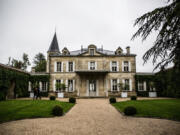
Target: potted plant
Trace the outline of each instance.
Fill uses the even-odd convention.
[[[59,98],[63,98],[64,96],[64,92],[66,87],[64,83],[56,83],[56,89],[58,89],[58,96]]]
[[[128,84],[124,84],[123,86],[122,84],[122,89],[123,89],[121,93],[121,97],[122,97],[126,98],[128,95],[127,90],[129,89],[129,85]]]
[[[156,94],[154,82],[149,82],[149,97],[157,97],[157,92]]]

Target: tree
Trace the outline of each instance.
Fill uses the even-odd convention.
[[[23,53],[23,58],[22,69],[24,70],[28,69],[26,68],[31,65],[29,61],[28,55],[25,53]]]
[[[35,55],[33,62],[35,65],[35,72],[45,72],[46,70],[46,60],[44,54],[40,53],[39,53]]]
[[[13,67],[16,68],[24,70],[26,70],[29,65],[31,65],[29,61],[28,55],[25,53],[23,53],[23,57],[21,58],[24,60],[19,60],[9,57],[8,60],[8,65]]]
[[[145,53],[143,57],[144,63],[146,63],[153,55],[153,61],[152,59],[153,64],[156,64],[154,70],[161,67],[167,67],[169,64],[174,63],[174,68],[178,70],[179,72],[180,68],[180,0],[171,0],[173,1],[168,0],[168,5],[158,8],[152,11],[147,13],[136,19],[134,26],[139,25],[139,28],[137,32],[132,36],[132,40],[139,36],[141,36],[143,42],[149,36],[151,32],[156,31],[158,32],[158,35],[152,47]],[[157,58],[158,60],[160,57],[161,61],[157,63]]]

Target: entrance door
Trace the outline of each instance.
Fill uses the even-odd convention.
[[[96,96],[96,80],[89,80],[89,96]]]

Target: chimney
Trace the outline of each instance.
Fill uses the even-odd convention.
[[[130,54],[130,47],[128,45],[126,48],[127,54]]]

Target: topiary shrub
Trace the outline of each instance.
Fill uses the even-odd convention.
[[[137,97],[135,96],[131,96],[131,100],[137,100]]]
[[[50,96],[49,99],[52,100],[56,100],[56,97],[54,96]]]
[[[60,106],[56,105],[57,106],[54,106],[52,110],[52,114],[55,116],[62,116],[63,114],[63,110]]]
[[[76,98],[72,97],[70,98],[69,99],[69,103],[76,103]]]
[[[115,97],[111,97],[110,99],[109,97],[109,102],[112,103],[116,103],[116,98]]]
[[[131,115],[135,115],[137,112],[136,108],[132,106],[129,106],[124,109],[124,114],[130,116]]]

